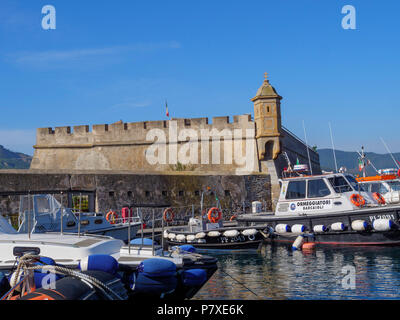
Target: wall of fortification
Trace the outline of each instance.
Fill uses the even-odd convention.
[[[231,175],[221,174],[217,175],[169,174],[160,175],[154,174],[138,174],[120,173],[116,174],[96,173],[87,173],[83,174],[75,173],[65,174],[61,173],[45,174],[37,173],[27,170],[10,171],[6,170],[0,170],[0,214],[18,214],[19,200],[19,194],[26,194],[29,190],[31,194],[40,193],[56,194],[57,199],[61,199],[60,191],[64,193],[63,204],[67,206],[68,193],[77,195],[81,193],[93,195],[95,204],[94,209],[98,212],[107,212],[111,209],[119,211],[125,206],[142,207],[166,207],[183,208],[190,213],[192,205],[199,207],[201,196],[201,192],[211,187],[214,194],[205,196],[205,205],[209,207],[215,205],[215,197],[218,196],[229,220],[232,211],[242,210],[243,201],[249,211],[252,201],[261,201],[269,208],[271,204],[271,191],[270,176],[262,174],[256,175]]]
[[[132,123],[121,123],[87,126],[47,128],[41,128],[37,130],[37,140],[31,169],[62,170],[128,170],[137,172],[144,171],[172,171],[176,170],[236,172],[242,168],[243,173],[254,172],[259,172],[254,134],[246,137],[255,127],[250,115],[234,116],[231,123],[228,116],[212,118],[212,124],[207,118],[185,119],[173,119],[169,121],[152,121]],[[165,161],[151,162],[145,154],[154,149],[156,156],[165,151]],[[191,161],[188,157],[196,153],[197,160]],[[158,134],[162,135],[166,142],[164,146],[159,138]],[[215,150],[214,144],[218,145],[219,155]],[[186,166],[177,166],[178,162]],[[233,155],[239,154],[237,160]],[[221,135],[221,141],[216,138]],[[176,150],[177,157],[173,156]]]

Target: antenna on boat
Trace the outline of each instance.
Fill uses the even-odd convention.
[[[367,159],[367,165],[369,165],[369,163],[378,174],[379,174],[379,172],[370,160],[371,159]],[[359,151],[356,151],[360,157],[360,158],[364,157],[362,155]]]
[[[303,119],[303,126],[305,138],[307,152],[308,158],[310,168],[310,172],[312,176],[313,174],[311,163],[309,151],[309,147],[308,145],[306,131],[304,121]]]
[[[383,139],[384,138],[380,137],[381,140],[388,152],[392,158],[398,169],[400,169],[400,167],[396,160],[395,159],[393,155],[389,149],[387,145]]]
[[[335,149],[334,145],[332,132],[331,123],[329,122],[330,133],[332,146],[333,153],[335,165],[336,173],[338,172],[337,160],[336,158]]]

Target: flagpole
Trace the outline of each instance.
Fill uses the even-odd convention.
[[[312,176],[313,174],[313,173],[311,161],[310,157],[309,148],[307,140],[307,136],[306,131],[304,120],[303,121],[303,126],[305,138],[307,152],[308,158],[310,168],[310,172]]]

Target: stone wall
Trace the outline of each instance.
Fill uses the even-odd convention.
[[[50,128],[43,128],[37,129],[37,138],[34,155],[31,165],[31,169],[49,170],[129,170],[133,172],[148,171],[158,172],[163,171],[176,171],[178,163],[183,164],[186,171],[236,172],[236,170],[244,167],[246,161],[251,161],[252,167],[244,173],[253,172],[259,172],[254,133],[255,127],[250,115],[233,116],[233,122],[227,117],[214,117],[210,125],[208,118],[184,119],[173,119],[169,121],[154,121],[130,123],[121,123],[94,125],[91,129],[88,125],[82,126]],[[164,161],[160,160],[156,163],[151,163],[146,156],[155,150],[154,154],[158,157],[161,152],[166,155]],[[195,155],[195,162],[190,157]]]
[[[162,208],[166,207],[183,208],[185,212],[190,213],[193,204],[198,211],[202,192],[210,186],[212,194],[208,193],[204,197],[205,207],[215,206],[217,196],[228,218],[232,215],[232,211],[241,211],[244,202],[249,211],[252,201],[262,201],[267,208],[271,208],[271,191],[270,176],[265,174],[253,175],[231,175],[171,174],[158,175],[154,174],[135,174],[123,172],[115,173],[40,173],[27,170],[19,171],[0,170],[0,213],[5,214],[13,214],[18,212],[19,194],[25,194],[29,191],[33,193],[44,193],[55,194],[60,201],[62,191],[65,206],[70,206],[67,195],[84,193],[93,195],[96,212],[106,212],[110,209],[120,211],[124,206],[152,208]]]

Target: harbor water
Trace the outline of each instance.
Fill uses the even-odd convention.
[[[298,251],[293,251],[288,247],[280,245],[265,245],[260,252],[246,253],[207,253],[218,258],[218,265],[219,269],[210,280],[197,294],[193,299],[250,299],[254,300],[263,299],[311,299],[315,300],[380,299],[400,299],[400,247],[337,247],[317,248],[310,253]]]

